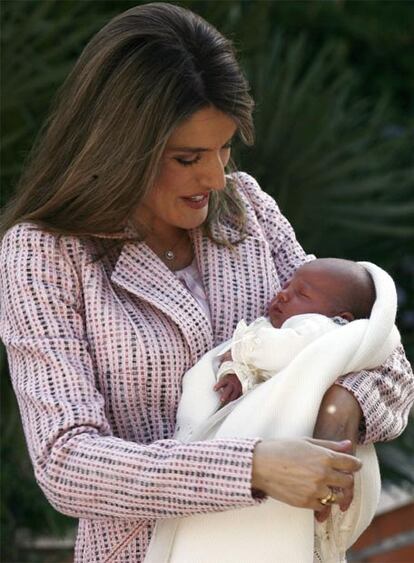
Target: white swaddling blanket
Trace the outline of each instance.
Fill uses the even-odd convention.
[[[322,336],[308,346],[284,369],[274,377],[256,387],[246,395],[220,409],[218,395],[213,389],[216,379],[217,355],[230,345],[225,343],[206,354],[183,378],[183,396],[177,414],[177,426],[186,429],[186,418],[196,416],[200,423],[190,440],[236,437],[289,438],[311,436],[323,395],[340,375],[379,366],[398,345],[400,338],[395,323],[397,301],[394,283],[388,274],[373,264],[361,262],[372,275],[376,290],[376,300],[369,319],[354,321]],[[313,511],[294,507],[271,499],[259,505],[242,509],[158,521],[144,563],[251,563],[255,561],[262,563],[286,562],[307,563],[313,562],[315,524]],[[316,524],[318,550],[324,562],[335,563],[343,559],[345,552],[356,540],[373,518],[380,494],[380,477],[374,446],[358,446],[356,455],[363,461],[363,467],[355,476],[354,500],[347,512],[342,513],[334,505],[331,516],[325,524]],[[186,393],[186,381],[191,383],[191,393]],[[179,429],[176,437],[183,440]]]

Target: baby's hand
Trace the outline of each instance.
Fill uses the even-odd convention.
[[[236,374],[230,373],[225,375],[224,375],[222,379],[214,386],[214,390],[218,392],[220,396],[220,400],[223,405],[238,398],[242,395],[242,386]]]

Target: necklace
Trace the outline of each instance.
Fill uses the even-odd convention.
[[[179,259],[180,253],[177,253],[179,249],[181,253],[181,247],[183,246],[184,242],[188,241],[188,235],[186,231],[183,231],[182,235],[179,238],[173,245],[166,248],[157,240],[153,240],[151,245],[155,250],[159,257],[167,263],[172,265],[172,263]],[[186,256],[188,249],[186,249]]]
[[[187,234],[188,233],[184,232],[182,237],[171,247],[163,251],[163,257],[166,261],[171,263],[172,262],[177,258],[176,252],[177,250],[186,239],[187,241]]]
[[[173,249],[169,249],[164,252],[164,257],[167,261],[171,261],[175,260],[176,256]]]

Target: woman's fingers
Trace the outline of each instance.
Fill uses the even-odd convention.
[[[344,499],[344,494],[342,490],[335,490],[334,492],[332,487],[325,487],[318,497],[314,499],[314,505],[310,508],[312,508],[316,511],[323,509],[330,508],[330,505],[343,503]],[[327,498],[332,495],[334,495],[328,505],[321,504],[321,499]]]
[[[324,439],[310,438],[306,437],[305,440],[310,443],[335,451],[345,453],[352,453],[352,444],[351,440],[346,439],[341,441],[337,441]]]
[[[327,481],[329,486],[337,488],[353,490],[354,478],[352,473],[346,473],[334,470],[331,470],[327,475]]]
[[[343,452],[349,448],[349,443],[339,443],[322,440],[296,439],[298,440],[278,440],[261,442],[256,447],[253,462],[252,487],[261,490],[276,499],[298,507],[310,508],[316,511],[322,511],[324,506],[319,500],[327,497],[334,488],[334,503],[345,506],[353,489],[353,473],[359,470],[362,464],[358,459]]]
[[[349,487],[342,490],[343,496],[341,497],[337,497],[336,502],[339,506],[342,512],[346,511],[349,507],[353,499],[353,487]],[[328,518],[332,508],[328,505],[326,506],[319,507],[315,511],[315,517],[318,522],[324,522]],[[334,492],[336,493],[339,491],[334,489]]]
[[[331,506],[325,506],[321,505],[321,507],[316,509],[315,512],[315,519],[320,523],[326,521],[329,516],[331,512]]]
[[[353,488],[351,489],[345,489],[344,492],[344,500],[339,504],[341,511],[345,512],[349,507],[353,499]]]
[[[357,458],[352,455],[343,452],[350,451],[352,448],[352,442],[349,440],[345,440],[341,442],[336,442],[328,440],[322,440],[310,438],[306,438],[306,441],[313,444],[330,450],[337,453],[331,456],[332,465],[336,470],[346,472],[354,472],[359,470],[362,466],[362,462]]]
[[[332,460],[332,467],[338,471],[347,472],[355,472],[360,470],[362,466],[362,462],[359,459],[347,454],[336,453]]]
[[[344,474],[344,460],[340,458],[339,459],[335,457],[333,461],[336,471],[332,480],[332,484],[343,488],[343,498],[338,503],[342,511],[346,511],[349,507],[353,499],[354,485],[353,473]],[[332,448],[332,442],[328,440],[312,439],[310,441],[315,444],[332,449],[336,451],[351,454],[353,453],[354,447],[351,440],[344,440],[340,442],[333,442],[334,446]],[[318,522],[323,522],[328,518],[330,511],[330,507],[325,507],[321,510],[315,511],[315,517]],[[345,466],[350,462],[347,458],[345,461]]]

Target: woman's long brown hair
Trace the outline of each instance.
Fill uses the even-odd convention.
[[[74,235],[110,234],[119,232],[155,182],[166,143],[174,128],[198,110],[211,105],[231,116],[237,122],[240,139],[249,144],[253,141],[252,102],[246,81],[238,65],[231,43],[201,17],[181,7],[164,3],[154,3],[135,7],[114,18],[91,39],[59,92],[50,116],[32,151],[13,198],[3,215],[2,232],[19,222],[30,221],[51,232]],[[243,207],[230,181],[227,190],[214,194],[205,228],[212,237],[212,227],[224,213],[229,214],[242,226],[243,222]]]

